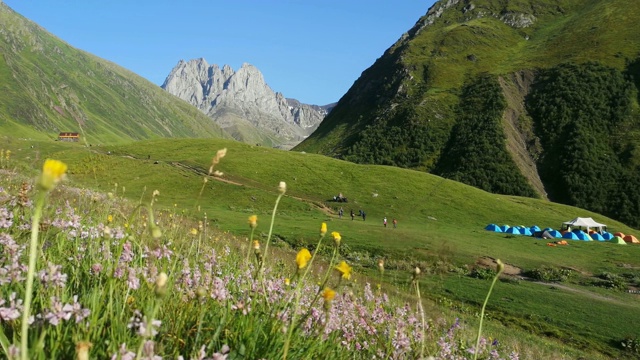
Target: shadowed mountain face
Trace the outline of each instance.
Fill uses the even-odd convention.
[[[488,191],[505,194],[541,197],[600,212],[640,227],[640,119],[637,94],[640,81],[640,8],[622,0],[533,0],[513,1],[483,0],[448,0],[437,2],[419,21],[364,72],[312,135],[293,150],[319,153],[359,163],[392,165],[426,171],[469,184]]]
[[[295,145],[312,133],[328,112],[330,106],[324,107],[304,104],[292,99],[287,99],[280,93],[276,93],[266,84],[262,74],[256,67],[245,63],[236,71],[227,65],[221,68],[217,65],[209,65],[203,58],[186,62],[181,60],[173,69],[162,86],[166,91],[188,102],[199,109],[237,139],[244,142],[286,148]]]
[[[77,132],[90,144],[118,143],[139,139],[166,137],[216,137],[231,138],[219,126],[195,109],[165,92],[157,86],[121,67],[70,46],[0,2],[0,48],[2,56],[0,60],[0,133],[19,137],[56,139],[59,132]]]

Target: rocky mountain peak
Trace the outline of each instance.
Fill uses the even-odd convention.
[[[274,92],[267,84],[262,73],[253,65],[244,62],[236,72],[230,65],[223,65],[221,70],[217,64],[209,65],[204,58],[186,61],[180,60],[167,77],[161,87],[170,93],[186,101],[195,106],[224,128],[240,141],[278,147],[289,148],[297,144],[313,132],[328,112],[328,106],[309,105],[285,98],[283,94]]]

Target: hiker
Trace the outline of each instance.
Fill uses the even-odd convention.
[[[341,207],[338,212],[339,218],[341,219],[343,215],[343,208]]]
[[[355,215],[355,214],[353,210],[353,208],[350,213],[350,215],[352,219],[353,222]]]
[[[387,226],[387,219],[388,218],[384,217],[383,222],[384,227],[386,228]]]
[[[366,215],[364,211],[362,211],[362,216],[364,222],[366,219]]]
[[[393,228],[397,228],[397,219],[394,218],[392,222],[393,224]]]

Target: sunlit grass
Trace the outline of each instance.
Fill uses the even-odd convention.
[[[334,256],[332,247],[318,246],[316,228],[324,221],[329,229],[341,233],[343,244],[336,256],[335,265],[343,261],[354,267],[354,275],[347,288],[357,294],[368,281],[374,296],[387,295],[416,305],[410,283],[410,274],[417,264],[422,270],[420,289],[425,302],[432,301],[456,311],[462,309],[460,336],[464,336],[470,348],[476,336],[466,330],[477,327],[475,313],[479,312],[489,284],[466,277],[458,279],[456,274],[475,262],[480,253],[506,259],[507,263],[529,269],[546,264],[561,264],[596,273],[601,271],[624,272],[617,264],[635,264],[635,248],[623,248],[597,243],[577,243],[565,248],[548,248],[543,242],[525,238],[508,238],[481,230],[488,222],[528,224],[534,220],[542,226],[566,220],[575,214],[576,209],[536,200],[489,194],[426,174],[387,167],[361,166],[313,155],[279,151],[228,142],[195,141],[155,141],[131,146],[94,150],[66,144],[35,144],[42,157],[54,154],[69,164],[69,183],[86,184],[112,194],[115,199],[89,204],[83,219],[101,213],[93,222],[106,224],[112,229],[126,224],[146,227],[143,241],[153,247],[162,246],[150,235],[148,211],[118,208],[114,203],[128,197],[133,204],[148,204],[156,188],[160,193],[154,197],[155,222],[177,250],[180,243],[182,257],[197,260],[214,242],[218,255],[228,244],[231,251],[229,261],[238,264],[251,264],[251,273],[242,276],[255,277],[258,259],[249,239],[260,241],[260,251],[264,252],[270,228],[269,221],[275,214],[264,281],[256,282],[262,298],[270,286],[269,277],[277,273],[282,284],[295,290],[295,252],[302,247],[319,252],[318,270],[314,270],[314,288],[304,291],[316,295]],[[526,308],[533,317],[522,320],[523,311],[513,310],[497,295],[488,305],[489,322],[485,322],[485,330],[524,354],[523,345],[505,341],[519,329],[527,329],[545,309],[535,302]],[[353,200],[341,205],[367,209],[367,221],[337,218],[335,205],[325,200],[324,193],[333,194],[339,188]],[[19,167],[26,162],[35,162],[30,146],[12,146],[11,164],[29,174],[29,169]],[[555,336],[576,325],[567,312],[558,312],[559,319],[538,335]],[[614,341],[627,335],[595,327],[593,335],[583,332],[575,333],[598,342],[597,349],[604,349],[602,342]],[[231,184],[208,175],[212,156],[224,146],[235,156],[227,156],[216,167]],[[498,284],[493,292],[500,293],[506,285],[514,302],[531,300],[527,285],[515,286]],[[207,338],[207,314],[199,312],[193,318],[192,333],[201,342]],[[288,182],[287,191],[275,213],[273,207],[278,194],[279,173]],[[499,317],[496,312],[518,329],[505,331],[490,322]],[[429,334],[425,354],[438,352],[437,334]],[[381,220],[383,216],[399,218],[398,229],[384,228]],[[425,307],[426,320],[440,319],[440,311],[430,306]],[[65,203],[67,196],[55,190],[51,195],[53,203]],[[257,214],[260,225],[251,229],[246,219]],[[568,303],[585,299],[579,294],[564,294]],[[455,321],[455,314],[440,324],[448,329]],[[582,349],[596,348],[595,343],[575,342]],[[286,333],[279,332],[278,336],[283,350]],[[536,343],[528,340],[526,350],[535,349]],[[383,260],[384,278],[379,271],[379,260]],[[293,352],[297,337],[293,333],[291,348]],[[426,193],[428,201],[414,201]],[[620,225],[621,231],[630,232],[634,230]],[[182,268],[184,263],[173,263],[171,267]],[[137,354],[137,343],[128,349]],[[203,176],[210,177],[203,190]],[[629,295],[611,294],[624,300]],[[189,168],[179,167],[177,163],[189,164]],[[119,302],[118,308],[125,309],[126,303]],[[272,328],[259,331],[271,334]],[[164,304],[157,312],[165,313]],[[374,189],[380,196],[370,196]],[[173,219],[183,219],[174,226]],[[287,358],[297,358],[291,351]],[[183,154],[176,157],[178,147]]]
[[[0,345],[9,359],[94,357],[124,359],[179,358],[202,359],[211,354],[212,358],[370,358],[414,359],[425,352],[425,335],[439,328],[427,329],[421,304],[417,310],[390,299],[383,293],[375,295],[368,284],[357,285],[350,282],[352,269],[344,260],[334,269],[342,239],[338,232],[332,232],[333,256],[324,270],[312,269],[313,258],[308,252],[279,266],[265,253],[249,263],[243,263],[245,243],[218,242],[219,232],[208,233],[205,225],[189,229],[188,220],[171,212],[156,211],[152,208],[159,191],[153,191],[149,202],[142,200],[137,206],[128,205],[112,193],[105,195],[84,190],[54,189],[66,171],[66,163],[47,160],[35,187],[36,204],[18,193],[25,187],[15,182],[2,190],[2,272]],[[448,337],[431,346],[432,355],[444,358],[467,352],[467,347],[450,331]],[[498,349],[485,343],[482,348],[484,354]],[[277,202],[287,189],[281,181]],[[327,226],[322,223],[321,236],[326,234]],[[299,274],[288,280],[285,275]]]

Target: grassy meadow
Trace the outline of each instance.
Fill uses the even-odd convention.
[[[320,358],[472,358],[480,312],[495,272],[494,259],[500,259],[508,266],[488,301],[480,358],[526,358],[631,358],[638,353],[639,296],[626,291],[640,287],[640,245],[571,241],[568,246],[547,246],[547,241],[483,231],[488,223],[559,228],[561,223],[579,216],[606,223],[611,231],[640,235],[636,229],[584,210],[534,199],[495,195],[425,173],[391,167],[359,165],[311,154],[281,151],[224,140],[152,140],[114,146],[94,146],[4,138],[3,151],[11,150],[10,159],[3,160],[1,208],[13,222],[2,227],[2,266],[15,272],[4,272],[0,309],[18,309],[24,289],[25,266],[9,267],[26,260],[37,191],[33,183],[47,157],[67,163],[67,180],[48,195],[43,218],[29,338],[33,358],[70,358],[89,342],[91,358],[227,358],[231,359]],[[6,354],[13,359],[20,344],[21,321],[14,311],[12,320],[2,315],[4,335],[0,341]],[[298,269],[297,253],[302,249],[310,249],[315,263]],[[213,157],[224,147],[227,154],[212,169],[223,174],[209,175]],[[280,181],[286,182],[287,189],[273,212]],[[246,219],[257,214],[259,224],[252,233]],[[318,230],[323,222],[329,230],[319,246]],[[337,204],[330,199],[341,192],[350,202]],[[334,267],[343,261],[354,269],[335,272]],[[167,285],[155,284],[162,272],[168,275]],[[341,234],[340,246],[333,245],[332,231]],[[365,210],[366,221],[356,215]],[[345,209],[341,220],[336,210]],[[251,240],[258,240],[258,252]]]

